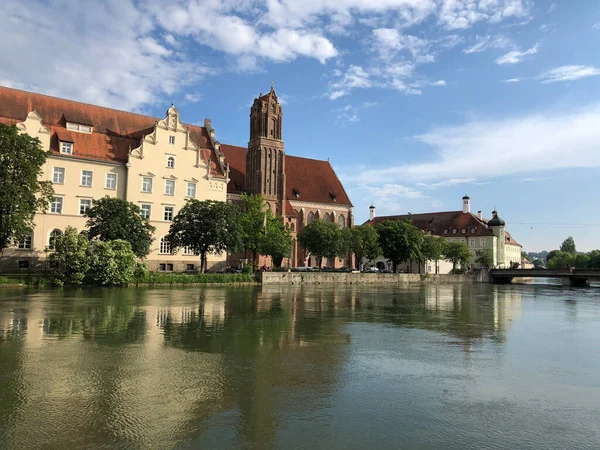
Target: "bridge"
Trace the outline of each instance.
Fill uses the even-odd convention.
[[[560,269],[494,269],[490,270],[491,281],[495,283],[511,283],[514,278],[557,278],[562,279],[563,285],[577,287],[589,287],[591,279],[600,281],[600,269],[586,269],[562,268]]]

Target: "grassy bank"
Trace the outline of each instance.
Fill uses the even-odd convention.
[[[255,281],[252,275],[246,274],[215,274],[211,273],[203,274],[154,273],[148,273],[147,275],[131,283],[130,287],[137,284],[154,286],[157,285],[182,285],[205,284],[229,284],[254,283]],[[53,286],[52,280],[48,277],[32,275],[28,276],[17,275],[0,276],[0,285],[8,286],[13,285],[22,285],[40,287]]]

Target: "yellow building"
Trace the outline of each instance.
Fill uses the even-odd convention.
[[[162,119],[6,88],[0,86],[0,123],[17,126],[20,131],[40,139],[43,148],[52,152],[43,168],[44,179],[52,181],[55,193],[54,200],[46,213],[36,215],[32,234],[13,248],[7,249],[2,258],[3,270],[12,271],[39,268],[43,263],[48,252],[52,250],[54,237],[62,233],[68,225],[81,230],[86,228],[85,212],[91,205],[92,200],[107,196],[121,198],[136,204],[156,229],[155,238],[146,260],[151,270],[197,270],[199,263],[199,257],[183,250],[174,255],[163,238],[168,232],[172,219],[188,199],[227,201],[228,169],[209,121],[203,127],[183,124],[177,109],[172,105]],[[224,268],[226,255],[208,255],[208,268],[214,270]]]

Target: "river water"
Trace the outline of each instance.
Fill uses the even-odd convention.
[[[545,285],[514,286],[451,285],[414,287],[349,286],[126,289],[0,290],[0,448],[13,449],[424,449],[600,449],[600,288],[576,289]]]

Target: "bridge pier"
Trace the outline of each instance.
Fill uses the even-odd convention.
[[[572,287],[584,287],[589,288],[590,286],[590,280],[586,278],[571,277],[570,280],[570,284],[568,284]],[[563,281],[563,286],[564,284],[564,279]]]

